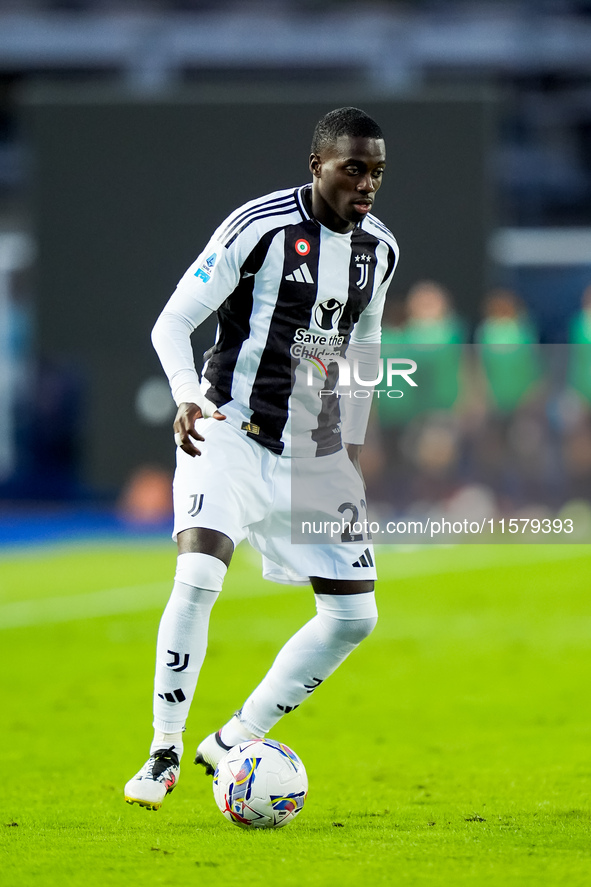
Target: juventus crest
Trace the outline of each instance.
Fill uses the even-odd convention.
[[[369,277],[369,265],[372,257],[366,254],[357,255],[355,264],[360,273],[359,278],[356,282],[356,286],[360,289],[363,289],[367,284]]]
[[[197,516],[200,512],[203,504],[204,493],[198,494],[191,494],[190,497],[192,501],[189,509],[188,510],[188,514],[193,517]]]

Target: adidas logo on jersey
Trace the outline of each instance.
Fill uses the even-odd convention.
[[[313,278],[306,262],[295,269],[293,273],[286,275],[285,279],[292,282],[296,282],[312,284],[314,283]]]
[[[374,565],[369,548],[366,548],[364,552],[358,560],[351,565],[354,567],[373,567]]]

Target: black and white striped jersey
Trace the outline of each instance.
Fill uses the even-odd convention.
[[[217,340],[206,356],[201,388],[206,397],[257,441],[274,452],[290,455],[297,435],[300,455],[322,455],[334,452],[342,446],[338,397],[318,397],[318,390],[331,385],[330,367],[327,379],[319,369],[317,383],[310,385],[312,367],[328,367],[331,354],[342,354],[348,343],[379,343],[384,298],[398,259],[398,248],[392,233],[371,213],[350,232],[342,235],[320,225],[310,213],[310,185],[275,192],[237,208],[217,229],[209,243],[182,278],[164,311],[178,313],[189,330],[202,321],[204,308],[218,313]],[[160,355],[174,390],[175,362]]]

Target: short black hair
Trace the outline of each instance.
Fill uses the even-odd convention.
[[[359,137],[377,139],[383,139],[384,135],[378,124],[368,115],[363,111],[354,107],[343,107],[331,111],[318,121],[314,131],[311,148],[312,154],[318,154],[325,148],[335,143],[340,136]]]

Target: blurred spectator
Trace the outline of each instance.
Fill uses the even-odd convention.
[[[464,340],[465,327],[459,320],[453,311],[450,296],[446,289],[435,281],[426,280],[416,283],[409,291],[406,302],[406,321],[404,325],[404,342],[411,344],[439,345],[458,344]]]
[[[521,507],[541,501],[553,501],[562,482],[562,467],[557,439],[547,420],[547,399],[552,388],[553,352],[540,350],[538,333],[518,295],[510,289],[497,288],[490,291],[483,303],[483,320],[475,331],[476,352],[475,357],[482,372],[488,413],[470,443],[472,472],[490,486],[506,506]]]
[[[372,453],[375,463],[383,466],[380,489],[376,491],[378,500],[385,497],[401,506],[419,498],[449,494],[449,479],[460,457],[457,419],[453,411],[459,396],[465,326],[453,311],[451,299],[445,288],[435,281],[423,280],[412,286],[405,300],[393,300],[388,304],[384,316],[381,354],[383,358],[403,358],[415,361],[417,366],[412,376],[417,385],[412,387],[401,381],[397,397],[381,396],[375,399],[379,444]]]
[[[486,297],[483,310],[484,317],[475,334],[475,342],[480,346],[478,350],[481,364],[485,376],[488,392],[496,409],[505,412],[513,410],[530,393],[543,376],[535,346],[538,341],[537,332],[526,314],[523,304],[515,293],[507,289],[494,289]]]
[[[583,290],[581,310],[571,319],[569,326],[569,342],[571,346],[569,350],[568,384],[587,402],[591,402],[591,283]]]
[[[387,426],[406,424],[414,417],[432,410],[443,410],[451,408],[457,401],[460,385],[461,344],[465,339],[465,327],[452,310],[451,299],[444,287],[434,281],[427,280],[416,283],[410,290],[405,301],[403,314],[399,305],[386,311],[383,334],[382,354],[385,358],[394,357],[411,359],[417,363],[417,368],[412,377],[418,387],[403,386],[403,395],[397,399],[380,397],[377,406],[380,422]],[[393,316],[397,321],[396,326],[392,325]]]
[[[404,328],[407,315],[406,306],[402,298],[388,296],[385,304],[382,322],[382,344],[387,345],[398,344],[403,340],[404,334]]]
[[[569,341],[572,343],[591,343],[591,283],[585,287],[582,295],[580,312],[575,315],[572,319],[569,326]]]
[[[568,491],[571,497],[591,499],[591,282],[583,291],[580,311],[570,319],[568,336],[569,344],[568,352],[567,387],[562,393],[559,401],[561,422],[563,434],[563,456],[569,483]]]

